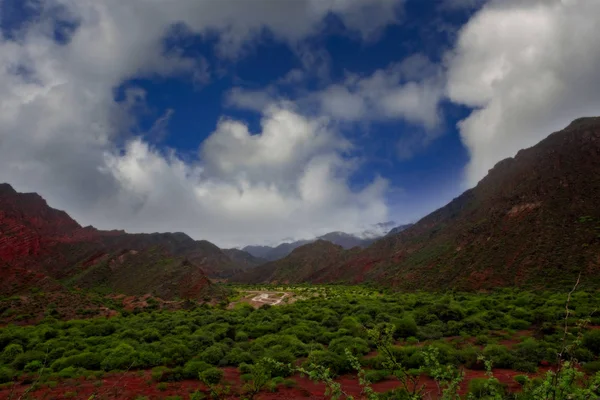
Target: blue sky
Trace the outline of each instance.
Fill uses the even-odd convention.
[[[225,247],[279,242],[283,238],[307,238],[337,230],[356,233],[382,221],[413,222],[475,185],[496,162],[532,145],[577,117],[598,113],[600,84],[596,73],[600,60],[594,25],[600,6],[593,0],[574,1],[418,0],[177,0],[170,2],[135,0],[0,0],[0,179],[23,191],[35,191],[85,225],[136,232],[182,231]]]
[[[443,10],[429,2],[413,1],[395,10],[404,23],[386,27],[372,40],[366,42],[356,35],[348,32],[341,21],[333,15],[327,17],[327,26],[324,31],[310,39],[310,47],[327,55],[324,68],[328,69],[324,76],[317,76],[318,72],[305,67],[291,48],[267,32],[248,49],[241,59],[222,61],[216,53],[214,39],[195,36],[165,40],[172,46],[183,50],[186,54],[205,57],[209,65],[217,66],[205,83],[190,84],[189,75],[177,78],[133,80],[124,83],[117,92],[121,97],[124,88],[131,86],[142,87],[147,93],[147,110],[139,115],[139,132],[149,132],[156,121],[169,114],[168,132],[158,138],[148,137],[156,146],[170,148],[193,157],[198,147],[215,129],[219,118],[228,117],[245,121],[253,133],[260,132],[260,112],[241,109],[227,105],[226,96],[232,88],[262,90],[282,79],[292,70],[300,70],[308,75],[305,81],[278,87],[281,96],[292,98],[299,92],[317,91],[337,82],[343,81],[347,72],[365,76],[416,54],[422,54],[439,64],[445,53],[451,49],[458,29],[466,22],[477,7]],[[468,114],[468,109],[446,102],[439,107],[444,119],[435,129],[435,139],[426,144],[407,145],[405,151],[399,150],[400,140],[423,130],[422,126],[399,119],[389,121],[346,124],[338,129],[356,145],[356,153],[363,159],[361,168],[349,178],[351,187],[362,188],[379,175],[389,180],[391,189],[387,196],[391,219],[402,223],[411,222],[440,206],[464,190],[462,183],[469,154],[460,139],[456,123]],[[444,20],[444,30],[435,24]]]

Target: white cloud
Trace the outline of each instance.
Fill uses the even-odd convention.
[[[354,160],[343,157],[344,143],[336,140],[335,134],[327,130],[323,121],[313,121],[286,109],[271,109],[264,118],[262,132],[250,136],[245,125],[238,121],[224,120],[202,147],[205,163],[194,165],[184,162],[174,154],[163,155],[139,139],[129,142],[125,154],[115,153],[107,155],[107,172],[119,182],[119,191],[116,197],[107,199],[101,210],[109,207],[119,213],[111,217],[126,223],[134,223],[138,230],[156,230],[156,226],[177,227],[181,230],[212,239],[221,244],[231,245],[278,240],[291,232],[300,237],[326,232],[334,225],[347,230],[384,218],[387,214],[384,196],[387,184],[383,179],[377,179],[361,191],[350,191],[347,180],[354,167]]]
[[[366,38],[396,18],[389,8],[397,2],[381,0],[382,13],[373,13],[374,2],[351,0],[277,2],[269,1],[236,2],[183,0],[169,2],[154,0],[47,0],[38,3],[42,16],[16,34],[16,39],[0,38],[0,180],[14,184],[18,190],[38,191],[54,206],[65,209],[80,222],[106,228],[122,228],[132,231],[181,231],[225,245],[276,240],[289,234],[304,237],[334,229],[347,230],[386,219],[385,182],[379,178],[362,190],[350,190],[348,180],[356,162],[347,153],[350,145],[331,130],[326,120],[306,118],[286,104],[266,109],[261,132],[251,135],[243,122],[223,119],[200,151],[199,161],[185,160],[172,151],[153,148],[141,137],[132,137],[133,113],[144,106],[145,92],[134,88],[128,90],[122,103],[114,101],[114,90],[131,77],[187,75],[201,84],[210,76],[205,60],[184,57],[178,49],[165,50],[163,40],[175,23],[184,23],[191,33],[217,32],[222,56],[239,57],[251,39],[267,28],[277,37],[293,45],[322,29],[322,18],[335,11],[349,28]],[[61,17],[78,26],[64,43],[55,42],[53,35],[59,5]],[[155,125],[156,134],[164,134],[169,112]],[[374,24],[367,27],[361,13],[368,8]]]
[[[468,183],[473,186],[499,160],[513,155],[519,150],[533,145],[552,132],[561,129],[578,117],[600,114],[600,45],[598,41],[597,23],[600,18],[600,2],[593,0],[533,0],[529,1],[492,1],[476,14],[461,31],[458,42],[449,60],[448,95],[452,101],[474,107],[472,114],[459,124],[463,141],[471,153],[471,160],[468,169]]]
[[[422,55],[417,54],[387,68],[378,70],[369,76],[365,77],[350,75],[343,84],[332,85],[316,95],[324,113],[338,119],[346,121],[363,121],[402,120],[431,129],[437,128],[441,121],[439,104],[444,94],[444,83],[442,71]]]
[[[433,130],[439,126],[442,119],[440,103],[444,95],[445,84],[443,70],[421,54],[415,54],[398,63],[394,63],[387,68],[378,70],[367,76],[348,73],[346,79],[339,83],[332,84],[319,91],[310,93],[302,92],[292,100],[304,108],[343,122],[356,122],[402,120]],[[236,87],[229,91],[225,101],[227,105],[243,109],[261,111],[266,107],[281,100],[277,93],[277,85],[271,85],[262,90],[249,90]],[[297,70],[292,70],[295,76]]]
[[[270,105],[278,101],[276,93],[270,90],[247,90],[239,88],[232,88],[226,95],[224,100],[226,105],[232,107],[259,112],[261,112]]]

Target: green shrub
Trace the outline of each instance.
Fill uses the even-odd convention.
[[[479,353],[478,349],[472,346],[467,346],[457,352],[457,357],[460,363],[464,365],[467,368],[474,368],[478,362],[478,357]]]
[[[12,381],[15,375],[15,371],[10,368],[5,366],[0,366],[0,384],[6,383]]]
[[[20,344],[16,344],[14,343],[7,346],[6,346],[2,354],[1,359],[4,363],[9,364],[13,362],[15,362],[14,361],[18,355],[23,354],[23,348]]]
[[[189,395],[189,400],[202,400],[206,399],[206,395],[202,392],[199,391],[195,391]]]
[[[219,384],[223,377],[223,372],[222,370],[217,368],[212,367],[210,368],[205,370],[200,373],[199,377],[202,382],[208,385],[215,385]]]
[[[306,363],[308,367],[312,362],[312,364],[319,365],[329,368],[333,374],[338,375],[352,370],[352,368],[346,357],[330,351],[325,350],[323,351],[317,351],[311,352]]]
[[[161,382],[166,381],[165,376],[167,376],[170,371],[170,369],[166,367],[162,366],[160,366],[152,369],[151,374],[152,381],[153,380],[157,382]]]
[[[138,360],[137,355],[134,349],[131,345],[125,343],[121,343],[114,349],[109,351],[107,355],[101,363],[101,367],[106,371],[130,368],[134,366]]]
[[[369,370],[368,372],[367,370],[365,375],[367,379],[368,380],[373,383],[376,383],[384,380],[392,374],[389,370]]]
[[[533,364],[538,365],[540,361],[544,360],[546,357],[546,349],[544,345],[532,338],[529,338],[521,343],[515,345],[513,352],[515,359],[523,362],[527,362]],[[521,370],[527,372],[529,371]]]
[[[209,347],[200,354],[200,359],[208,364],[217,365],[221,359],[225,356],[224,352],[221,346],[214,345]]]
[[[38,360],[35,360],[30,362],[24,367],[24,371],[32,373],[33,372],[37,372],[41,370],[43,366],[43,364],[42,362]]]
[[[31,350],[20,354],[15,357],[11,365],[15,368],[20,370],[24,368],[27,364],[34,361],[38,361],[43,362],[47,358],[46,354],[40,351]]]
[[[75,367],[79,367],[91,370],[95,370],[100,368],[102,361],[102,357],[96,353],[88,352],[84,352],[75,355],[66,357],[62,357],[58,359],[51,364],[51,368],[56,371],[59,371],[63,369],[71,366]]]
[[[330,342],[329,346],[329,350],[338,354],[345,355],[345,349],[351,350],[352,354],[359,355],[363,355],[369,352],[370,348],[368,343],[362,338],[356,338],[347,336],[340,338],[334,339]]]
[[[519,383],[522,387],[523,386],[529,381],[529,378],[525,375],[518,375],[514,377],[515,382]]]
[[[533,373],[537,371],[537,363],[536,363],[518,359],[513,362],[512,368],[517,371]]]
[[[404,338],[413,337],[417,335],[418,331],[418,327],[416,321],[410,316],[406,316],[401,319],[397,320],[394,324],[396,329],[395,332],[395,338]]]
[[[594,355],[589,349],[585,348],[578,347],[572,351],[572,354],[573,358],[580,362],[584,362],[593,361],[594,359]]]
[[[587,362],[582,365],[583,370],[587,373],[590,374],[594,374],[598,372],[600,372],[600,359],[599,361],[595,361]]]
[[[505,387],[499,382],[495,379],[479,378],[474,378],[469,382],[468,387],[468,391],[469,395],[476,399],[486,399],[490,396],[492,396],[496,393],[502,396],[505,392]]]
[[[211,365],[203,361],[197,360],[191,360],[186,363],[183,368],[183,372],[186,379],[198,379],[200,373],[212,367]]]
[[[597,356],[600,356],[600,330],[593,330],[586,333],[583,338],[583,345],[593,353]]]
[[[527,321],[519,319],[511,319],[508,324],[508,328],[518,330],[523,330],[529,328],[531,325],[531,323]]]
[[[87,337],[100,336],[110,336],[116,331],[116,327],[112,323],[106,322],[102,322],[92,321],[89,325],[85,326],[82,331]]]
[[[487,359],[491,360],[494,366],[500,368],[511,368],[514,362],[514,358],[510,352],[505,346],[499,345],[489,345],[484,348],[483,352],[483,356]]]
[[[161,382],[156,385],[157,390],[162,391],[166,391],[168,388],[168,384],[165,382]]]

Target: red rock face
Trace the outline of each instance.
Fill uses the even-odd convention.
[[[62,286],[55,280],[82,275],[86,278],[85,283],[91,287],[98,283],[97,279],[108,280],[123,293],[137,294],[159,290],[162,296],[199,296],[211,283],[203,270],[207,270],[217,275],[235,267],[230,259],[211,243],[203,241],[195,241],[184,234],[127,234],[123,231],[101,231],[91,227],[82,227],[66,213],[49,207],[44,199],[35,193],[18,193],[9,184],[0,184],[0,266],[3,280],[0,284],[0,293],[5,294],[19,293],[31,287],[40,287],[40,282],[44,282],[48,289],[57,290]],[[108,273],[102,269],[104,264],[109,265]]]

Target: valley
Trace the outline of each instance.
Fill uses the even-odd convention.
[[[170,400],[229,399],[479,399],[600,399],[600,227],[600,118],[584,118],[496,165],[479,184],[415,223],[393,227],[390,222],[379,225],[383,230],[357,236],[336,232],[305,241],[284,243],[281,247],[223,249],[205,240],[196,240],[181,232],[143,234],[81,226],[65,212],[53,208],[37,193],[20,193],[7,183],[0,186],[0,399]]]
[[[481,355],[492,364],[491,372],[498,383],[497,391],[507,394],[525,391],[527,379],[545,379],[547,371],[555,370],[555,355],[566,341],[581,340],[565,357],[577,357],[582,377],[600,371],[600,339],[599,298],[595,292],[575,291],[569,301],[568,329],[566,333],[558,316],[564,309],[567,293],[503,290],[492,294],[450,293],[442,295],[424,293],[398,294],[361,287],[325,286],[280,286],[259,288],[232,287],[233,297],[254,300],[264,294],[296,295],[302,298],[290,304],[254,307],[245,301],[230,307],[198,306],[178,311],[140,310],[134,313],[84,320],[57,321],[50,318],[34,326],[9,326],[1,329],[0,342],[4,347],[1,357],[6,366],[0,370],[0,398],[17,398],[27,391],[31,398],[64,398],[135,399],[196,398],[209,390],[227,390],[219,398],[244,398],[250,383],[259,376],[251,368],[268,358],[272,368],[258,398],[269,399],[301,397],[323,399],[327,382],[313,382],[295,371],[317,365],[326,366],[344,392],[360,398],[364,385],[357,380],[355,368],[347,355],[359,361],[373,389],[392,398],[401,398],[403,382],[426,398],[442,398],[444,386],[438,380],[425,355],[435,354],[437,362],[460,373],[462,377],[457,388],[458,395],[467,395],[488,378]],[[387,343],[372,335],[373,329],[393,327]],[[386,364],[386,350],[399,362],[396,367]],[[216,382],[207,378],[211,374],[218,376]]]

